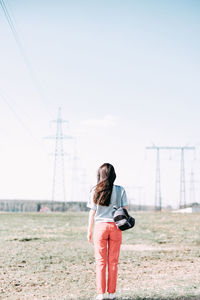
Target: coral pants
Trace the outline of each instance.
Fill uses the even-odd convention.
[[[95,253],[96,271],[96,275],[97,293],[102,293],[103,295],[106,291],[106,265],[108,265],[108,274],[107,289],[108,293],[115,293],[116,289],[117,279],[118,263],[120,250],[120,246],[122,241],[122,232],[117,227],[114,222],[102,222],[95,224],[94,231],[94,243]]]

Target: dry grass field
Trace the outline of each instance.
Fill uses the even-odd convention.
[[[0,299],[21,300],[59,299],[57,300],[74,299],[90,300],[95,296],[95,269],[93,249],[93,245],[89,244],[86,239],[87,221],[88,213],[80,212],[78,213],[0,213]],[[187,300],[192,299],[200,299],[200,214],[145,213],[134,213],[136,220],[136,228],[123,233],[123,243],[120,255],[118,286],[118,299],[125,299],[136,300],[149,299],[153,300],[158,299],[166,300],[179,299]]]

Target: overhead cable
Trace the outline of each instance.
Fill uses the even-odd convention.
[[[4,13],[6,19],[10,28],[17,45],[21,55],[25,63],[28,70],[29,74],[36,89],[40,97],[41,102],[42,101],[46,108],[48,113],[51,117],[53,116],[49,109],[45,100],[44,101],[44,96],[39,83],[36,77],[35,73],[31,64],[24,50],[22,43],[16,30],[14,24],[6,6],[4,0],[0,0],[0,5]]]
[[[18,121],[28,134],[34,141],[36,143],[40,145],[45,153],[45,154],[49,154],[48,153],[44,146],[40,141],[39,139],[35,137],[30,129],[25,123],[13,107],[5,96],[0,92],[0,97],[3,101],[8,107]]]

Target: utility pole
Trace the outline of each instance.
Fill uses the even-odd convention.
[[[195,150],[195,147],[184,146],[180,147],[169,147],[171,146],[159,147],[154,145],[150,147],[146,147],[147,150],[155,150],[157,151],[156,170],[156,181],[155,200],[155,209],[161,210],[162,208],[161,188],[160,181],[160,150],[177,150],[181,151],[180,171],[180,190],[179,207],[186,206],[186,202],[185,185],[185,174],[184,155],[184,151],[187,150]]]
[[[51,122],[56,123],[56,136],[50,136],[45,138],[51,139],[55,139],[54,163],[53,172],[52,193],[52,201],[66,201],[65,180],[65,172],[64,155],[67,155],[64,152],[63,140],[66,139],[73,139],[73,137],[69,136],[63,134],[62,124],[64,123],[68,123],[68,121],[61,118],[61,107],[59,107],[58,112],[58,116],[56,120],[52,120]]]

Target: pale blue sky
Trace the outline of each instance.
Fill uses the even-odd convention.
[[[45,101],[40,99],[28,71],[3,14],[0,9],[0,37],[1,43],[0,70],[0,89],[25,126],[23,126],[5,102],[0,99],[1,171],[0,177],[2,184],[0,191],[0,197],[45,198],[51,196],[52,157],[45,154],[54,150],[54,145],[42,138],[55,132],[55,127],[49,127],[49,121],[57,115],[58,105],[62,107],[63,117],[69,121],[71,132],[78,137],[78,150],[82,166],[86,169],[89,183],[95,182],[94,176],[98,166],[105,161],[110,161],[115,165],[118,172],[118,179],[117,183],[130,186],[147,185],[146,192],[149,196],[147,202],[154,202],[154,155],[149,153],[147,162],[144,158],[144,147],[153,143],[161,145],[183,145],[187,143],[199,147],[199,132],[200,60],[199,62],[200,44],[199,38],[200,30],[200,1],[150,1],[125,1],[83,1],[24,1],[4,0],[12,17],[26,54],[35,72],[36,78],[40,83],[42,92],[45,96]],[[169,187],[170,191],[163,196],[166,203],[175,203],[178,194],[179,184],[177,175],[174,186]],[[24,127],[28,128],[39,141],[35,142]],[[170,173],[163,184],[164,191],[167,182],[171,177]],[[199,161],[197,156],[196,172],[199,172]],[[169,166],[166,162],[165,169]]]

